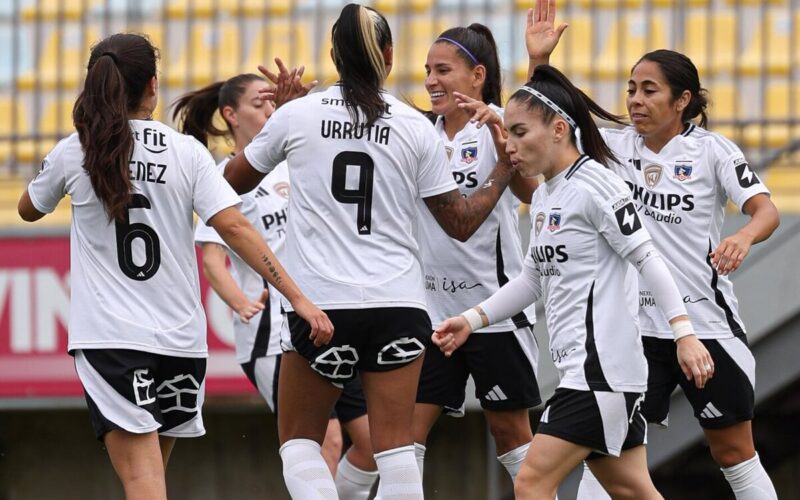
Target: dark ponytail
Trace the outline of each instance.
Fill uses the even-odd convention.
[[[78,97],[73,109],[73,120],[84,154],[84,168],[89,175],[93,190],[102,203],[110,220],[122,220],[126,213],[132,186],[129,176],[129,163],[134,147],[134,140],[128,120],[130,115],[138,111],[147,86],[156,74],[157,51],[145,37],[133,34],[115,34],[101,41],[92,48],[84,88]]]
[[[349,4],[344,7],[331,32],[334,62],[340,77],[340,83],[346,106],[354,123],[360,123],[359,110],[363,115],[365,124],[371,125],[379,118],[385,114],[386,105],[381,94],[381,88],[388,74],[383,54],[383,50],[392,45],[392,35],[386,19],[374,9],[356,4]]]
[[[567,77],[554,67],[547,65],[541,65],[536,67],[531,79],[525,86],[535,89],[558,106],[575,121],[581,132],[581,145],[585,154],[602,164],[607,165],[611,162],[619,163],[617,159],[602,137],[591,115],[593,114],[602,119],[623,125],[622,117],[612,114],[601,107],[579,89],[572,84]],[[511,96],[510,101],[516,101],[527,105],[527,109],[536,110],[542,114],[544,123],[550,123],[557,113],[543,101],[523,89],[519,89]],[[578,146],[574,128],[571,127],[571,144]]]
[[[245,92],[249,84],[254,81],[264,81],[264,79],[254,74],[241,74],[224,81],[216,82],[198,90],[187,93],[180,97],[172,104],[173,110],[173,121],[180,124],[181,132],[192,136],[208,147],[209,136],[222,137],[232,132],[229,123],[227,129],[223,130],[216,127],[213,122],[214,113],[228,106],[236,110],[241,97]]]
[[[705,129],[707,122],[707,115],[706,111],[708,103],[707,90],[701,87],[698,71],[691,59],[685,55],[671,50],[659,49],[643,55],[634,67],[643,61],[650,61],[656,63],[661,70],[670,87],[673,100],[679,98],[685,89],[691,93],[691,100],[682,113],[682,120],[685,124],[700,115],[699,125]]]
[[[481,98],[484,103],[502,106],[502,89],[501,72],[496,43],[490,29],[481,23],[474,23],[467,27],[456,27],[444,31],[434,43],[449,43],[456,42],[457,53],[471,69],[480,64],[486,68],[486,75]]]

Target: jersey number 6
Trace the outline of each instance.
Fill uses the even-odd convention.
[[[373,187],[374,163],[372,159],[368,154],[361,152],[346,151],[338,154],[333,161],[331,191],[335,199],[342,204],[357,204],[357,230],[360,235],[366,235],[371,234],[371,211]],[[358,189],[347,189],[347,178],[348,166],[359,167]]]
[[[144,281],[154,276],[160,266],[160,244],[158,235],[153,228],[143,223],[129,223],[129,211],[136,208],[151,209],[150,201],[143,194],[132,194],[123,222],[116,221],[116,236],[118,260],[119,265],[124,274],[131,279],[139,281]],[[138,238],[142,240],[144,246],[145,260],[142,265],[137,265],[133,259],[133,241]]]

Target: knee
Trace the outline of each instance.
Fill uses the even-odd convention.
[[[519,500],[539,498],[554,498],[557,492],[558,484],[554,484],[548,483],[545,477],[540,474],[525,462],[522,466],[519,471],[514,482],[514,492],[515,498]]]
[[[755,456],[755,449],[751,446],[737,446],[731,443],[711,447],[711,453],[713,458],[718,465],[723,468],[731,467],[739,464],[752,458]]]
[[[489,422],[490,431],[495,441],[496,448],[499,454],[509,451],[530,442],[533,437],[530,429],[530,425],[526,419],[521,422]]]

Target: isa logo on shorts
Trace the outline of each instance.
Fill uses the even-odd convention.
[[[478,153],[477,146],[473,146],[467,147],[462,148],[461,153],[461,161],[468,164],[472,163],[478,159]]]
[[[691,178],[693,168],[691,162],[687,161],[688,162],[676,162],[674,169],[675,178],[682,182]]]
[[[550,212],[548,219],[548,225],[547,227],[549,231],[553,232],[560,229],[561,220],[561,216],[560,212]]]

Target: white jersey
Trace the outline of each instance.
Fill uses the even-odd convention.
[[[726,338],[745,333],[730,279],[726,276],[720,276],[712,266],[709,253],[719,245],[726,204],[729,198],[741,209],[746,201],[756,194],[769,192],[747,163],[740,149],[724,137],[690,124],[683,134],[676,136],[657,154],[647,148],[642,137],[631,126],[622,130],[603,129],[604,138],[622,164],[612,166],[629,186],[638,212],[645,226],[653,236],[654,244],[666,262],[680,292],[697,335],[701,338]],[[645,282],[640,280],[640,317],[643,335],[673,339],[671,329]]]
[[[246,159],[259,171],[267,172],[286,158],[293,192],[290,198],[285,267],[307,297],[322,309],[405,307],[426,308],[419,252],[414,233],[417,215],[417,200],[458,189],[447,165],[444,148],[427,117],[384,92],[388,114],[369,126],[353,126],[338,85],[289,103],[280,108],[245,150]]]
[[[526,272],[538,275],[541,282],[552,358],[560,376],[560,387],[577,390],[628,392],[644,392],[647,386],[647,369],[637,318],[637,291],[636,270],[624,259],[636,248],[651,239],[638,218],[627,187],[619,177],[587,156],[583,156],[568,169],[539,187],[534,193],[531,208],[532,231],[530,254],[525,258]]]
[[[429,313],[434,326],[494,294],[505,283],[519,275],[522,269],[523,254],[519,234],[517,209],[520,203],[510,190],[506,190],[486,220],[466,242],[461,242],[448,236],[424,204],[420,201],[419,241],[425,276],[425,287]],[[468,196],[480,187],[496,165],[497,155],[489,127],[477,128],[471,121],[450,140],[444,130],[444,120],[441,116],[436,121],[435,128],[443,142],[454,178],[463,196]],[[493,332],[510,331],[532,325],[535,321],[535,308],[533,304],[513,318],[496,323],[477,332]],[[490,104],[491,109],[502,116],[503,109]]]
[[[270,291],[266,309],[253,316],[248,323],[243,323],[238,315],[234,313],[233,320],[237,362],[245,363],[262,356],[281,354],[280,335],[282,322],[281,303],[282,295],[229,248],[214,229],[198,221],[195,231],[195,242],[200,243],[215,243],[225,247],[231,260],[231,274],[244,295],[251,300],[257,300],[265,287]],[[259,232],[279,260],[283,260],[286,229],[289,186],[288,170],[284,161],[263,179],[256,189],[242,196],[242,212]],[[221,174],[230,158],[225,158],[218,167]]]
[[[203,357],[207,355],[206,320],[200,298],[198,270],[193,242],[193,210],[205,221],[224,209],[239,204],[239,198],[219,173],[209,152],[197,141],[155,121],[131,120],[130,125],[136,142],[129,166],[133,192],[124,223],[111,221],[92,188],[89,176],[83,168],[84,156],[77,134],[73,134],[57,144],[44,160],[41,171],[28,188],[34,207],[42,213],[51,213],[66,193],[71,196],[72,213],[71,232],[71,297],[68,349],[121,348],[174,356]]]

